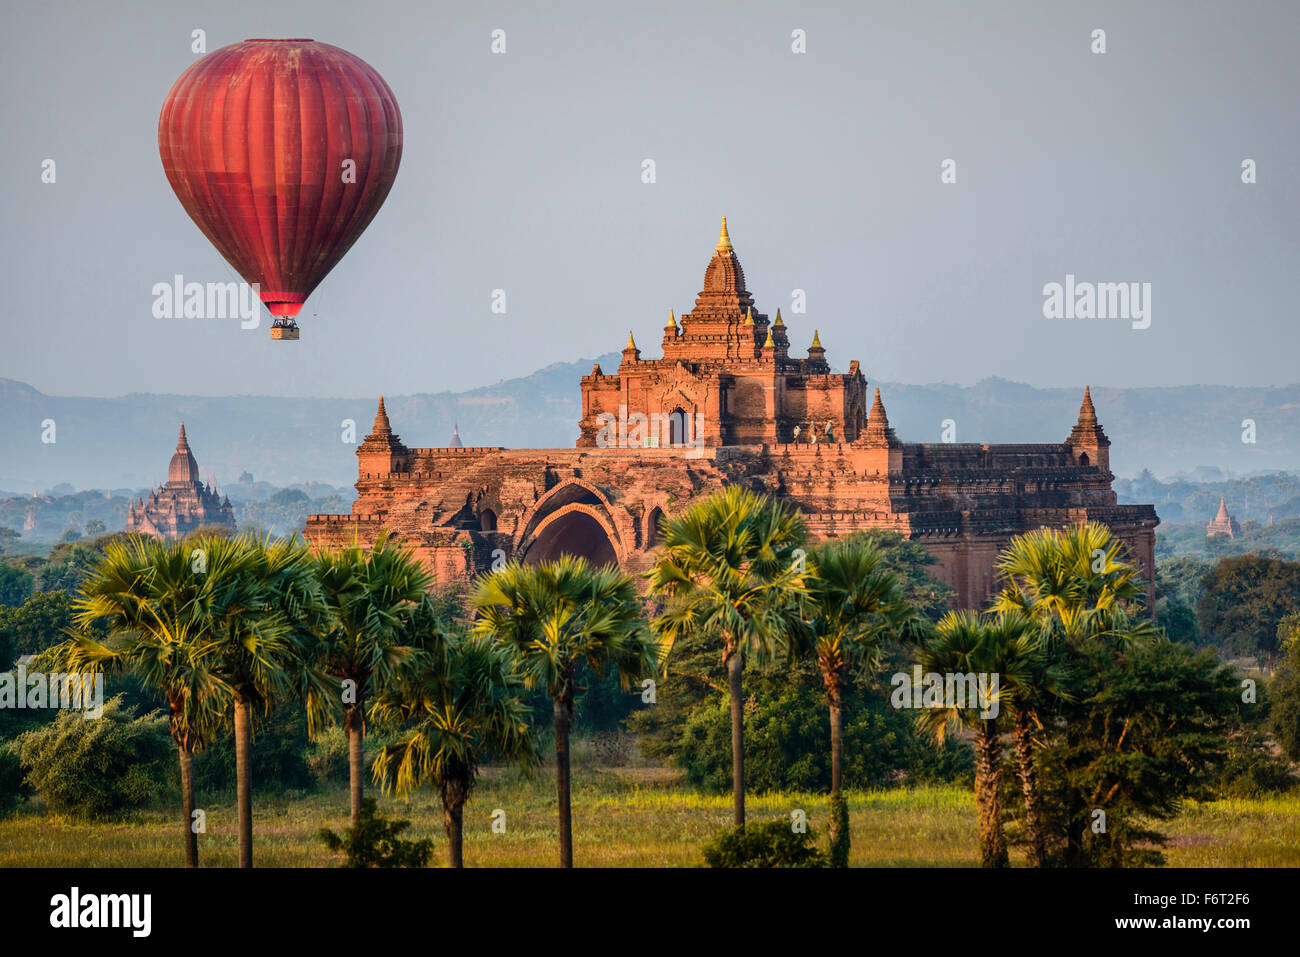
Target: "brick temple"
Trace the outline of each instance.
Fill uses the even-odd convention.
[[[237,528],[228,496],[223,500],[214,482],[201,483],[197,462],[188,443],[185,427],[182,422],[176,448],[169,465],[167,482],[151,492],[148,496],[129,505],[126,531],[166,539],[180,538],[205,526],[218,526],[234,532]]]
[[[618,369],[608,374],[598,366],[581,379],[582,415],[575,449],[506,450],[500,447],[408,448],[394,432],[381,397],[372,431],[358,448],[358,496],[349,515],[310,515],[304,533],[314,547],[373,542],[384,528],[410,542],[441,581],[464,580],[490,569],[495,557],[538,563],[569,552],[641,572],[652,564],[659,520],[728,485],[739,484],[795,504],[818,540],[878,527],[921,542],[939,561],[931,573],[955,587],[961,607],[978,607],[995,591],[995,556],[1013,536],[1030,529],[1099,521],[1109,526],[1149,578],[1154,564],[1155,511],[1152,505],[1119,505],[1112,486],[1107,439],[1086,387],[1077,420],[1061,443],[1003,445],[904,443],[893,432],[878,388],[867,405],[867,381],[855,359],[844,373],[833,372],[815,330],[805,357],[792,357],[789,333],[778,309],[774,320],[757,309],[730,239],[725,220],[693,309],[664,325],[661,358],[644,358],[630,332]]]

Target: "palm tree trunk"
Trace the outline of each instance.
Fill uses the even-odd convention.
[[[560,854],[560,867],[571,869],[573,865],[570,791],[569,718],[569,705],[566,694],[554,696],[554,724],[556,753]]]
[[[178,744],[181,789],[185,834],[185,855],[187,868],[198,868],[198,847],[197,834],[194,829],[194,806],[193,751],[185,741]]]
[[[980,834],[980,855],[982,867],[1005,867],[1009,865],[1006,843],[1002,823],[1002,807],[1000,773],[1001,761],[1000,745],[996,731],[990,722],[977,733],[975,770],[977,811]]]
[[[1029,845],[1029,863],[1031,867],[1045,867],[1047,860],[1045,826],[1041,795],[1039,791],[1033,755],[1032,725],[1027,715],[1018,714],[1016,722],[1016,744],[1018,771],[1025,808],[1025,824]]]
[[[842,784],[843,739],[841,678],[837,672],[827,676],[831,741],[831,811],[828,831],[832,862],[836,866],[846,866],[850,844],[848,817],[841,792]]]
[[[729,690],[731,717],[731,731],[733,758],[733,797],[734,823],[737,828],[743,828],[745,823],[744,764],[743,739],[743,654],[737,650],[731,650],[726,660]]]
[[[355,827],[359,823],[364,784],[363,759],[364,732],[362,721],[361,703],[359,702],[348,709],[347,718],[347,730],[349,750],[349,769],[351,825]]]
[[[453,781],[444,781],[441,788],[442,800],[444,811],[444,831],[448,840],[448,856],[449,866],[453,868],[463,868],[463,810],[466,796],[468,792],[468,782]]]
[[[252,868],[252,817],[250,761],[251,741],[251,719],[249,701],[241,696],[236,698],[234,705],[234,722],[237,786],[238,830],[238,867]]]

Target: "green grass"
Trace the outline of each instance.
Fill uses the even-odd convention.
[[[675,773],[657,768],[575,769],[573,798],[575,861],[579,866],[693,866],[701,864],[700,847],[731,820],[730,795],[702,795],[683,787]],[[976,866],[976,829],[972,794],[957,788],[849,792],[854,866]],[[30,805],[0,823],[0,866],[167,867],[183,863],[179,808],[158,807],[122,820],[91,824],[59,820]],[[1300,795],[1259,800],[1229,800],[1193,805],[1163,829],[1171,836],[1167,852],[1170,866],[1300,866]],[[465,812],[466,866],[555,866],[558,857],[553,773],[543,771],[526,781],[513,772],[486,771]],[[340,832],[347,822],[347,793],[342,790],[262,799],[255,803],[254,862],[260,866],[316,867],[338,863],[315,836],[323,825]],[[205,866],[236,865],[236,822],[233,802],[228,796],[222,803],[200,803],[207,813],[207,833],[200,836],[200,862]],[[408,802],[380,799],[381,814],[411,819],[410,837],[434,837],[437,864],[446,860],[439,802],[426,790]],[[749,819],[784,816],[803,808],[821,843],[824,839],[828,801],[823,794],[751,795],[746,803]],[[506,834],[493,834],[489,825],[496,808],[506,811]],[[1023,855],[1013,851],[1013,864],[1023,864]]]

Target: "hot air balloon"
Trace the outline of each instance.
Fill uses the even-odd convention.
[[[273,317],[272,339],[299,339],[296,317],[304,301],[351,247],[379,211],[396,178],[402,151],[402,121],[396,100],[382,77],[361,59],[337,47],[307,39],[253,39],[219,49],[193,63],[175,82],[162,106],[158,131],[159,151],[166,176],[186,212],[245,282],[259,284],[261,298]]]

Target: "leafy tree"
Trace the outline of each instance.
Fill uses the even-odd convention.
[[[21,533],[14,529],[6,526],[0,526],[0,555],[4,554],[8,546],[21,539]]]
[[[1300,637],[1292,637],[1283,645],[1284,656],[1268,687],[1267,695],[1271,703],[1268,725],[1269,730],[1284,755],[1292,761],[1300,763]],[[1297,618],[1293,613],[1283,620],[1283,625],[1288,625]]]
[[[98,536],[104,534],[106,530],[105,522],[97,518],[92,518],[85,523],[84,528],[86,534],[92,536]]]
[[[376,813],[376,802],[372,797],[363,801],[358,818],[344,832],[342,838],[326,827],[319,830],[319,837],[330,851],[345,853],[344,868],[368,868],[425,867],[432,852],[432,839],[423,839],[414,841],[404,840],[400,836],[411,824],[406,820],[389,821]]]
[[[0,562],[0,607],[16,607],[22,605],[32,593],[34,580],[32,574],[23,568],[4,562]]]
[[[807,581],[807,598],[798,628],[802,644],[814,655],[822,676],[829,713],[831,756],[831,821],[829,838],[832,849],[832,863],[838,867],[847,866],[850,843],[847,810],[841,793],[844,746],[843,735],[843,695],[852,674],[864,668],[876,670],[881,646],[887,639],[900,637],[912,622],[915,614],[903,599],[896,577],[884,568],[881,553],[869,542],[828,542],[814,549],[811,558],[811,574]]]
[[[635,680],[655,674],[659,653],[658,643],[647,633],[641,610],[641,600],[633,581],[613,566],[595,569],[584,559],[566,555],[558,561],[529,566],[510,564],[481,580],[473,600],[479,616],[475,632],[509,646],[519,654],[526,683],[532,687],[544,687],[552,697],[555,729],[561,867],[572,867],[572,833],[570,795],[569,733],[574,701],[576,666],[583,661],[599,674],[610,668],[618,673],[626,689]]]
[[[1163,844],[1164,838],[1151,824],[1174,817],[1188,798],[1208,799],[1226,756],[1226,736],[1240,702],[1240,688],[1231,668],[1219,664],[1211,653],[1164,641],[1140,641],[1124,646],[1094,640],[1081,648],[1077,672],[1081,685],[1073,702],[1063,703],[1056,731],[1037,759],[1056,859],[1069,866],[1131,866],[1163,863],[1163,855],[1149,846]]]
[[[831,786],[831,770],[827,742],[830,728],[824,685],[815,666],[805,661],[788,668],[746,666],[744,727],[747,789],[752,792],[827,792]],[[940,750],[921,737],[909,713],[889,706],[887,683],[860,674],[848,683],[843,692],[844,787],[851,789],[880,788],[905,784],[969,782],[973,768],[969,747],[950,738]],[[686,782],[716,793],[731,787],[730,719],[725,687],[720,681],[718,690],[688,710],[686,721],[662,756],[684,769]]]
[[[25,655],[36,655],[62,642],[66,637],[65,630],[73,625],[73,603],[69,593],[62,591],[36,593],[20,606],[12,608],[0,608],[0,648],[9,645],[10,657],[0,656],[0,667],[6,667],[12,660]]]
[[[377,697],[372,712],[377,723],[398,723],[403,727],[396,742],[380,749],[373,764],[374,776],[385,790],[405,795],[425,782],[438,791],[443,805],[450,867],[463,867],[463,812],[478,776],[480,764],[489,757],[512,761],[528,771],[539,763],[536,740],[529,727],[524,685],[514,648],[467,635],[464,629],[445,619],[435,599],[426,597],[411,618],[404,641],[417,652],[398,669],[397,679]]]
[[[700,633],[721,646],[730,701],[732,730],[734,824],[744,826],[743,672],[746,656],[769,659],[785,642],[799,613],[794,601],[804,592],[806,571],[805,525],[795,509],[735,486],[691,505],[685,512],[663,523],[660,555],[649,576],[652,594],[667,601],[667,608],[653,623],[669,648],[683,634]]]
[[[138,718],[117,696],[105,702],[102,717],[88,721],[82,712],[72,709],[61,709],[53,721],[18,737],[13,744],[26,771],[26,781],[38,791],[51,811],[92,820],[142,805],[165,787],[168,745],[164,718],[153,713]]]
[[[410,650],[401,641],[411,608],[422,598],[432,579],[410,549],[403,547],[383,536],[369,549],[354,547],[322,552],[314,557],[314,573],[318,581],[327,623],[320,639],[324,670],[343,685],[343,724],[349,738],[349,769],[352,825],[358,825],[363,791],[363,748],[366,709],[369,699],[383,687]]]
[[[1278,625],[1287,614],[1300,609],[1300,563],[1253,555],[1222,559],[1204,578],[1204,592],[1196,610],[1202,633],[1216,642],[1226,651],[1240,655],[1259,656],[1271,665],[1279,649]]]

